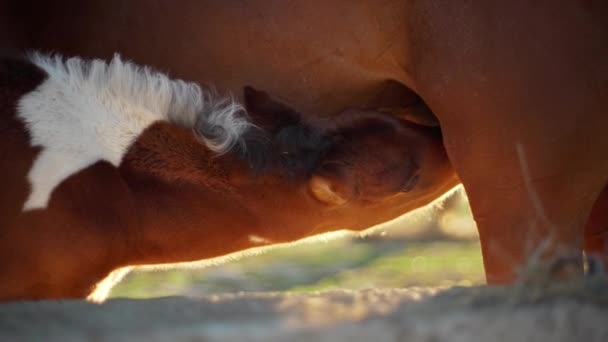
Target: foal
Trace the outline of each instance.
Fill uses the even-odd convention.
[[[245,88],[246,113],[240,105],[191,83],[170,79],[160,73],[114,58],[110,63],[36,55],[27,60],[0,59],[0,129],[3,141],[0,147],[0,165],[5,185],[0,191],[0,300],[58,298],[103,298],[102,280],[131,266],[176,263],[213,258],[259,246],[290,241],[337,229],[360,230],[393,218],[428,203],[457,183],[443,149],[438,129],[418,126],[380,112],[349,110],[330,120],[310,120],[253,88]]]

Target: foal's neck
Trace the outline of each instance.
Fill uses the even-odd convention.
[[[218,155],[207,148],[189,131],[165,122],[159,122],[149,127],[133,145],[123,160],[121,171],[135,198],[137,215],[141,216],[141,226],[135,239],[137,255],[133,256],[135,264],[154,264],[193,261],[219,256],[256,246],[249,240],[249,235],[255,235],[259,223],[256,216],[242,204],[242,194],[235,188],[233,177],[248,181],[253,177],[247,173],[248,164],[230,153]]]

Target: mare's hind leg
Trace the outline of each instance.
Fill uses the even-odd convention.
[[[584,234],[584,247],[585,253],[589,256],[594,257],[602,261],[605,269],[608,262],[608,186],[602,192],[596,201],[593,207],[586,226]]]

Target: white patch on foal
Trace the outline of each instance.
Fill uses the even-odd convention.
[[[24,211],[46,207],[52,192],[64,179],[100,160],[106,160],[117,167],[130,145],[152,123],[162,120],[169,121],[195,130],[210,149],[218,153],[224,153],[239,142],[241,135],[250,125],[241,106],[228,99],[219,97],[212,93],[203,92],[197,84],[178,80],[170,80],[166,75],[123,61],[116,55],[109,63],[99,60],[86,61],[79,58],[64,59],[59,56],[50,57],[37,54],[31,57],[31,61],[47,73],[49,77],[33,91],[22,97],[18,105],[18,115],[25,123],[31,137],[31,144],[42,148],[27,177],[31,185],[31,192],[23,207]],[[215,134],[209,136],[195,128],[202,125]]]

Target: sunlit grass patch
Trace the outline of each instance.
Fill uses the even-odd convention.
[[[475,242],[465,242],[443,241],[441,242],[419,243],[411,243],[396,253],[384,254],[377,257],[361,267],[343,270],[314,284],[295,287],[293,290],[326,290],[340,288],[359,289],[377,287],[438,286],[458,285],[467,286],[483,283],[482,259],[479,252],[479,244]]]
[[[250,291],[304,291],[325,290],[341,288],[354,289],[377,287],[433,286],[442,285],[470,285],[483,283],[483,271],[478,242],[467,241],[412,242],[400,240],[371,240],[346,238],[322,243],[300,245],[274,250],[264,254],[221,265],[192,270],[174,270],[151,272],[137,272],[129,276],[113,290],[112,297],[148,297],[168,295],[199,295],[215,293]]]

